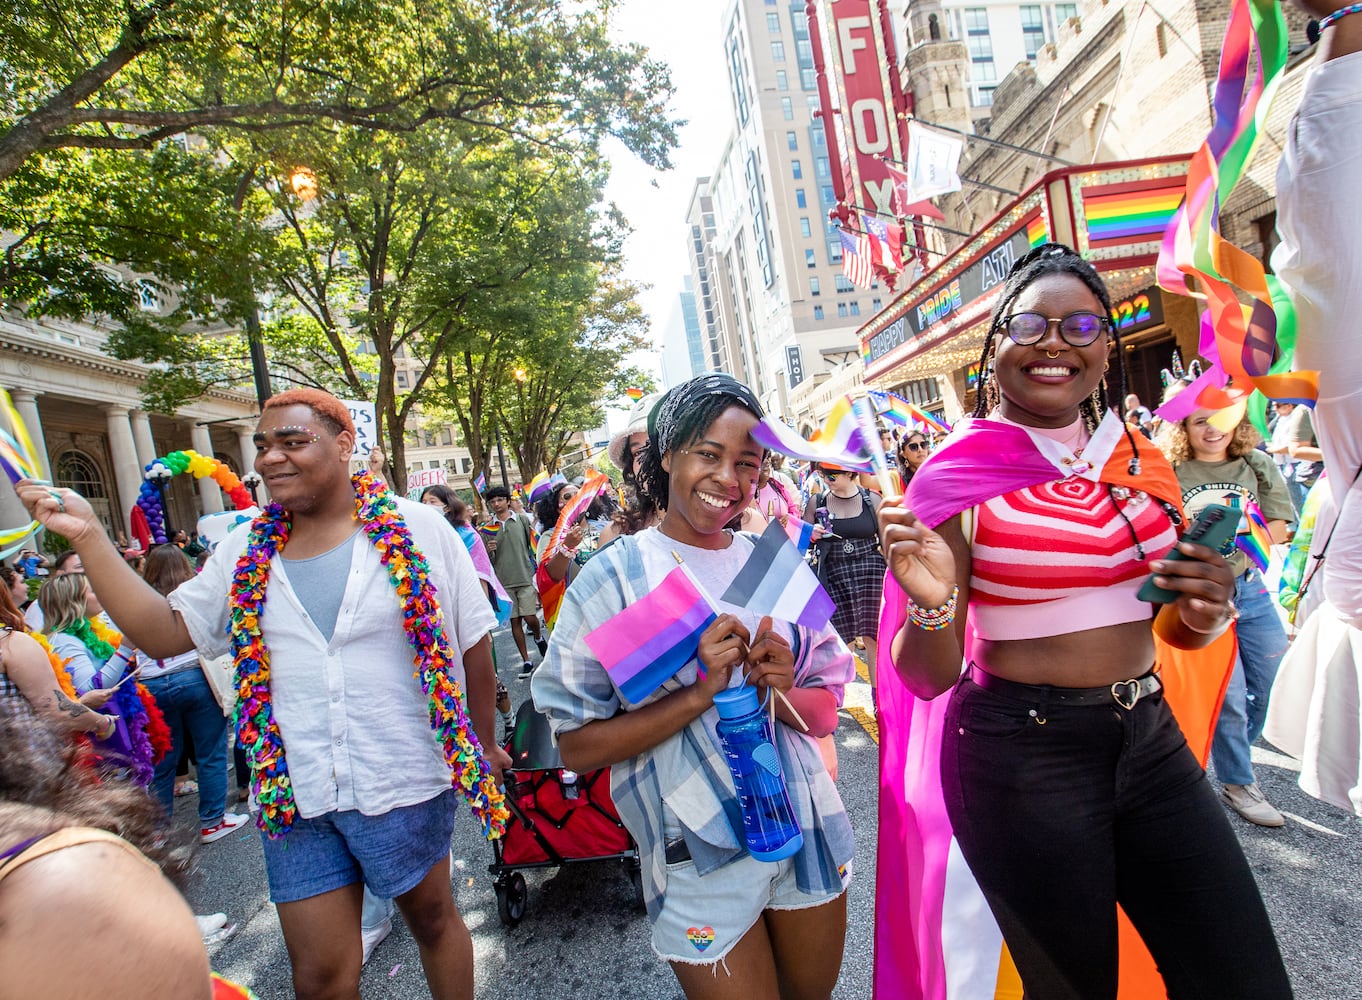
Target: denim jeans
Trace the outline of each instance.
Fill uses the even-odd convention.
[[[960,849],[998,922],[1029,997],[1039,1000],[1114,1000],[1117,994],[1117,903],[1123,908],[1159,966],[1171,1000],[1230,998],[1237,1000],[1286,1000],[1292,993],[1264,905],[1232,827],[1159,691],[1143,697],[1129,710],[1107,704],[1065,705],[1055,701],[1061,689],[1035,687],[1018,697],[983,689],[966,677],[954,688],[946,719],[941,762],[944,800]]]
[[[1258,570],[1251,569],[1237,579],[1234,601],[1239,613],[1236,629],[1239,646],[1238,655],[1217,723],[1212,745],[1211,756],[1217,778],[1224,784],[1247,785],[1255,781],[1249,748],[1263,732],[1271,689],[1281,661],[1288,647],[1288,638],[1273,601]]]
[[[202,670],[195,668],[145,680],[145,685],[152,694],[165,717],[171,733],[172,748],[155,768],[151,791],[164,807],[168,818],[173,813],[175,772],[188,730],[197,754],[197,782],[199,786],[199,816],[201,828],[217,825],[225,813],[227,786],[227,754],[226,741],[227,721]]]

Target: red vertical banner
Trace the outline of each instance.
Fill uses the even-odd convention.
[[[840,106],[837,129],[841,156],[851,181],[845,196],[851,208],[894,219],[893,191],[894,183],[884,159],[903,160],[899,128],[889,76],[895,71],[894,53],[886,51],[886,40],[880,26],[880,14],[872,0],[823,0],[824,45],[831,56],[829,78]]]

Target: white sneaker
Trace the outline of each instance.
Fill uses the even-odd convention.
[[[376,947],[392,932],[392,922],[390,918],[385,918],[381,923],[371,928],[361,928],[361,933],[363,950],[362,963],[367,963]]]
[[[248,822],[249,818],[247,815],[227,812],[217,824],[211,827],[201,828],[200,837],[201,843],[205,844],[214,842],[225,837],[238,828]]]
[[[207,938],[225,927],[228,919],[224,913],[214,913],[212,914],[196,914],[195,918],[201,937]]]

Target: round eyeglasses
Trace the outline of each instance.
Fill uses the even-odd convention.
[[[1077,311],[1063,317],[1048,318],[1039,313],[1029,312],[1017,313],[1003,318],[1000,324],[1013,342],[1021,346],[1028,346],[1039,342],[1046,334],[1051,324],[1057,324],[1061,338],[1072,347],[1084,347],[1090,345],[1106,330],[1110,328],[1111,322],[1108,318],[1091,312]]]

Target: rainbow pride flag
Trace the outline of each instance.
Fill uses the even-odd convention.
[[[495,540],[502,527],[502,523],[494,518],[492,520],[484,522],[477,527],[479,531],[486,540],[496,541]]]
[[[1046,223],[1043,215],[1038,215],[1026,223],[1026,234],[1030,247],[1034,249],[1048,241],[1049,237]]]
[[[949,425],[896,394],[877,390],[869,390],[868,395],[875,408],[878,415],[893,423],[904,427],[917,426],[932,433],[947,434],[951,429]]]
[[[562,507],[552,533],[547,558],[551,558],[570,528],[585,515],[592,502],[603,489],[608,489],[610,484],[608,476],[598,470],[591,470],[584,480],[583,484],[568,504]]]
[[[625,395],[632,400],[636,402],[642,398],[644,394],[643,390],[639,388],[632,388],[625,388]]]
[[[1090,246],[1100,246],[1109,240],[1128,241],[1135,237],[1146,236],[1152,241],[1161,241],[1163,232],[1176,214],[1185,192],[1184,178],[1159,179],[1150,186],[1145,181],[1083,190],[1083,200]]]
[[[1267,571],[1270,559],[1271,536],[1266,521],[1261,510],[1256,502],[1249,501],[1244,510],[1244,517],[1248,525],[1248,531],[1236,535],[1236,545],[1255,565],[1262,573]]]
[[[635,705],[647,698],[695,657],[702,633],[717,616],[704,595],[700,593],[682,567],[677,566],[652,591],[585,636],[585,640],[625,699]]]

